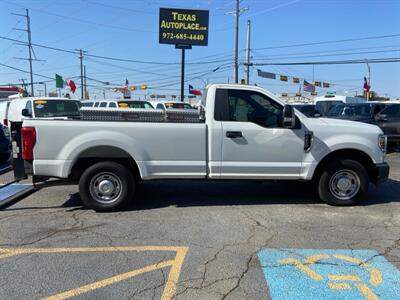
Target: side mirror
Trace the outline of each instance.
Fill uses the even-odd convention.
[[[293,107],[290,105],[285,105],[283,111],[283,124],[282,124],[284,128],[291,129],[295,127],[296,119],[296,118]]]
[[[378,121],[382,121],[381,122],[389,120],[387,118],[387,115],[385,114],[379,114],[374,118]]]
[[[22,116],[27,117],[31,117],[33,116],[29,113],[28,109],[25,108],[21,110],[23,111],[21,112]]]

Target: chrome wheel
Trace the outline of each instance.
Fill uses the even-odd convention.
[[[93,199],[98,202],[105,204],[109,204],[117,201],[121,194],[122,190],[122,186],[121,181],[119,177],[113,173],[104,172],[97,174],[91,179],[89,187],[89,191]]]
[[[360,183],[360,179],[357,173],[353,171],[348,169],[344,169],[337,172],[331,177],[329,184],[329,189],[333,196],[341,200],[348,200],[354,197],[359,192],[361,184]]]

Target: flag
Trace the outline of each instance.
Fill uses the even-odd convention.
[[[314,85],[310,83],[305,80],[304,79],[303,86],[303,91],[308,92],[315,92],[315,87]]]
[[[330,87],[330,83],[323,82],[322,84],[323,88],[329,88]]]
[[[192,94],[197,96],[201,96],[202,94],[200,90],[194,89],[192,85],[189,84],[189,94]]]
[[[268,72],[265,72],[259,69],[257,71],[258,76],[261,77],[271,79],[276,79],[276,74]]]
[[[283,81],[288,81],[288,77],[284,75],[280,75],[280,80]]]
[[[75,93],[76,87],[76,86],[73,80],[67,80],[66,82],[68,86],[72,93]]]
[[[63,76],[61,76],[57,74],[55,74],[56,86],[56,88],[63,88],[64,86],[64,81],[62,77]]]
[[[364,77],[364,83],[363,88],[365,92],[369,92],[370,88],[370,86],[368,82],[366,77]]]

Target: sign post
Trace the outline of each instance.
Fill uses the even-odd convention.
[[[204,46],[208,46],[208,33],[209,11],[205,10],[192,10],[182,9],[160,8],[159,33],[159,44],[175,44],[175,49],[182,49],[181,76],[181,101],[184,101],[184,95],[185,49],[192,49],[192,45]]]

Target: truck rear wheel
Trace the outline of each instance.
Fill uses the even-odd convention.
[[[328,204],[346,206],[358,204],[362,201],[368,189],[369,179],[366,169],[358,162],[354,160],[337,160],[330,162],[317,179],[318,194],[321,199]]]
[[[86,169],[82,175],[79,182],[79,190],[81,199],[86,206],[97,211],[113,211],[122,208],[133,196],[135,188],[135,182],[132,173],[124,166],[118,163],[110,161],[96,163]]]

